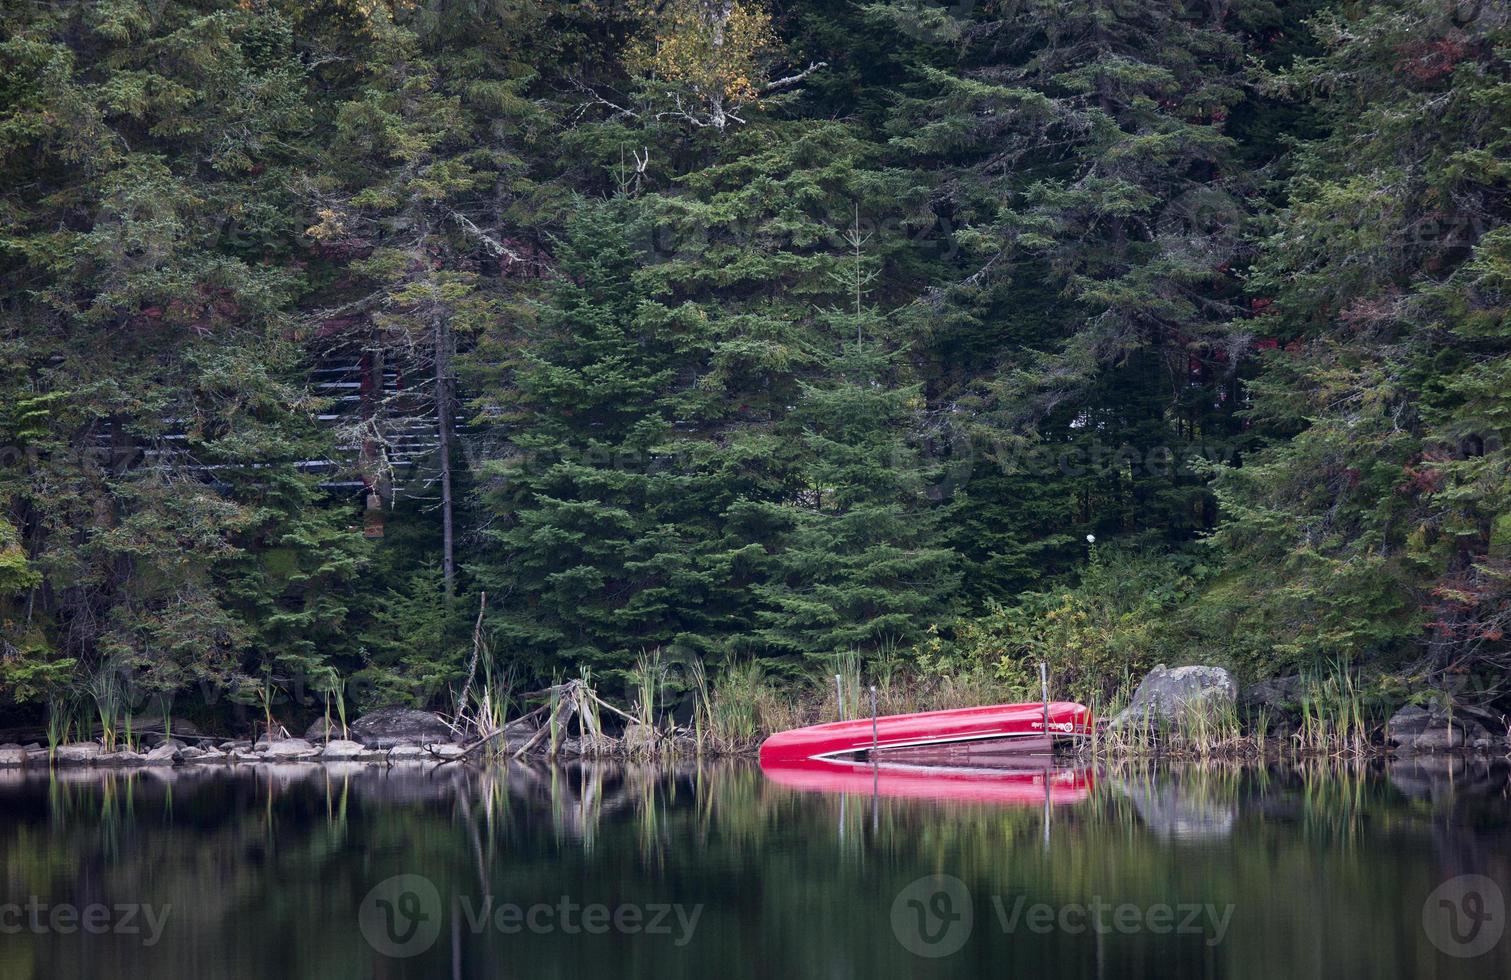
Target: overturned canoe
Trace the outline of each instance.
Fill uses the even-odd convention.
[[[1083,802],[1090,794],[1093,778],[1087,769],[1059,768],[961,768],[933,765],[910,765],[838,759],[807,759],[763,764],[763,772],[770,781],[790,789],[805,792],[958,802],[987,803],[1009,806],[1065,805]]]
[[[824,724],[786,731],[769,737],[759,749],[762,767],[801,760],[869,756],[892,761],[969,763],[978,757],[983,761],[1013,753],[1049,751],[1055,739],[1090,735],[1092,723],[1091,711],[1081,704],[1070,702],[1033,702],[887,716]]]

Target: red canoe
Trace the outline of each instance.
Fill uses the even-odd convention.
[[[806,727],[772,735],[760,748],[760,761],[763,768],[809,759],[833,759],[876,750],[876,758],[894,761],[988,762],[1004,755],[1049,751],[1054,738],[1089,735],[1092,724],[1091,712],[1085,706],[1070,702],[1048,703],[1048,732],[1045,725],[1046,705],[1034,702],[867,718]]]
[[[1090,794],[1093,779],[1086,769],[1020,769],[962,768],[822,759],[809,759],[763,764],[763,773],[774,783],[798,791],[956,802],[987,803],[1008,806],[1068,805],[1083,802]]]

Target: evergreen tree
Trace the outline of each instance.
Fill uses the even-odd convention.
[[[330,120],[335,140],[318,176],[304,184],[309,205],[319,219],[306,230],[329,262],[307,303],[324,302],[343,327],[331,336],[337,344],[358,343],[373,386],[381,389],[390,363],[402,375],[402,410],[394,411],[384,390],[367,398],[347,437],[364,450],[360,466],[374,505],[393,506],[395,466],[387,448],[416,426],[417,393],[424,393],[426,419],[434,440],[433,480],[417,481],[408,490],[437,498],[441,529],[438,554],[448,597],[456,592],[457,434],[457,360],[461,347],[499,313],[500,274],[523,259],[509,238],[510,206],[529,193],[523,162],[514,151],[521,130],[539,115],[519,92],[529,73],[523,62],[523,38],[533,22],[532,10],[490,11],[446,6],[430,11],[378,4],[367,11],[356,33],[364,69],[356,78],[339,78],[344,96]]]
[[[930,390],[931,401],[957,406],[979,447],[963,525],[984,530],[961,541],[974,561],[980,586],[1018,590],[1076,559],[1083,533],[1155,533],[1168,542],[1188,541],[1211,522],[1215,513],[1201,481],[1175,464],[1234,436],[1234,358],[1224,325],[1238,312],[1233,266],[1238,261],[1247,177],[1233,163],[1234,141],[1223,129],[1239,94],[1243,34],[1274,13],[1266,4],[1142,4],[1030,1],[982,7],[966,18],[912,4],[877,4],[871,10],[913,34],[941,41],[892,121],[893,147],[913,165],[949,169],[936,205],[950,216],[961,258],[926,309],[938,363],[949,368]]]
[[[959,580],[955,553],[941,542],[940,521],[948,511],[935,506],[926,493],[937,475],[926,458],[908,443],[922,405],[919,386],[899,386],[895,378],[896,358],[876,341],[857,338],[826,362],[828,381],[805,386],[791,422],[801,427],[803,488],[789,500],[764,506],[778,534],[756,591],[762,597],[759,637],[778,653],[819,658],[854,651],[863,655],[905,648],[920,640],[926,628],[944,618]]]
[[[1252,384],[1251,420],[1270,440],[1266,450],[1224,475],[1220,488],[1226,517],[1218,538],[1232,553],[1232,577],[1206,606],[1265,670],[1335,655],[1405,658],[1433,671],[1480,663],[1507,664],[1503,629],[1510,611],[1504,558],[1505,446],[1504,378],[1507,354],[1506,126],[1511,99],[1499,54],[1507,42],[1506,16],[1486,8],[1472,18],[1439,4],[1401,0],[1325,12],[1312,23],[1323,50],[1274,77],[1278,88],[1312,97],[1328,133],[1296,149],[1285,189],[1286,204],[1274,214],[1253,279],[1263,332],[1286,342],[1268,354],[1263,375]]]
[[[321,506],[299,464],[325,455],[283,313],[300,287],[292,248],[299,211],[290,193],[309,116],[290,20],[272,7],[169,4],[7,5],[5,39],[0,45],[0,164],[7,172],[0,274],[4,295],[4,443],[16,448],[0,469],[0,494],[27,560],[24,595],[6,599],[6,645],[28,651],[25,663],[5,658],[2,679],[16,696],[54,692],[65,677],[80,687],[98,673],[130,672],[140,691],[166,695],[196,683],[234,687],[245,675],[309,667],[341,653],[340,632],[360,551],[339,514]]]
[[[557,247],[558,280],[541,309],[508,412],[516,455],[489,465],[496,484],[489,497],[497,522],[489,534],[489,558],[478,566],[479,579],[497,599],[495,625],[499,651],[538,671],[575,664],[612,671],[625,668],[644,651],[677,643],[701,649],[715,644],[731,602],[728,577],[712,560],[715,471],[680,439],[694,365],[706,340],[707,323],[692,310],[671,310],[650,302],[635,277],[640,258],[631,234],[638,217],[633,202],[624,199],[602,204],[583,201]]]

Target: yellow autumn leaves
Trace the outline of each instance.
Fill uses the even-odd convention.
[[[746,103],[756,99],[765,80],[766,64],[778,45],[769,13],[757,3],[729,0],[636,0],[637,10],[645,26],[625,49],[625,64],[632,72],[686,87],[698,96],[730,103]]]

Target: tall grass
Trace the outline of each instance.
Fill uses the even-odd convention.
[[[694,657],[688,665],[688,680],[693,699],[693,713],[692,720],[694,744],[698,753],[702,754],[714,738],[714,716],[712,698],[705,668],[701,659]]]
[[[79,724],[78,707],[74,701],[55,696],[49,699],[48,704],[46,730],[50,760],[55,753],[58,746],[71,741]]]
[[[834,720],[853,720],[869,710],[862,707],[861,657],[858,651],[851,650],[832,655],[827,660],[827,678],[834,696]]]
[[[347,715],[343,681],[334,667],[329,667],[320,691],[324,705],[324,741],[330,742],[332,729],[332,708],[336,712],[340,724],[342,740],[348,738]]]
[[[118,674],[110,665],[106,663],[91,677],[86,689],[94,704],[100,732],[101,744],[106,752],[116,751],[126,697],[124,687]]]
[[[1301,724],[1294,737],[1297,747],[1304,752],[1334,755],[1350,754],[1359,755],[1365,753],[1370,741],[1362,694],[1357,679],[1345,660],[1338,658],[1316,671],[1302,675]]]
[[[1151,712],[1146,712],[1120,727],[1099,732],[1093,743],[1093,751],[1101,756],[1124,757],[1157,754],[1175,758],[1207,760],[1244,757],[1262,751],[1263,743],[1250,738],[1245,732],[1235,704],[1229,700],[1201,699],[1186,705],[1174,719],[1164,719]]]
[[[630,689],[633,700],[631,712],[643,726],[654,727],[659,705],[659,695],[665,683],[666,666],[660,646],[644,651],[638,655],[635,666],[628,672]]]
[[[1106,731],[1098,750],[1113,755],[1166,754],[1183,758],[1262,757],[1274,751],[1303,756],[1361,757],[1372,751],[1371,726],[1360,681],[1344,660],[1338,659],[1302,676],[1297,730],[1283,741],[1273,734],[1276,720],[1266,708],[1243,720],[1232,702],[1209,702],[1190,706],[1172,723],[1159,722],[1147,716],[1120,729]]]
[[[876,711],[883,715],[930,711],[1036,699],[988,669],[918,670],[894,652],[884,650],[869,661],[853,651],[826,659],[806,677],[777,682],[757,660],[729,662],[714,675],[697,656],[681,661],[676,691],[688,693],[692,705],[685,727],[668,727],[672,702],[667,696],[670,666],[659,647],[643,651],[627,674],[628,712],[601,701],[591,688],[595,678],[587,670],[570,683],[554,685],[546,701],[526,717],[538,716],[546,729],[536,742],[550,754],[558,754],[576,716],[583,755],[614,753],[616,741],[603,731],[600,703],[611,726],[626,723],[628,736],[618,749],[634,756],[693,751],[701,755],[749,752],[771,733],[820,722],[870,717],[872,686],[876,691]],[[1233,702],[1216,699],[1194,702],[1169,722],[1147,715],[1115,731],[1099,727],[1082,750],[1105,757],[1156,755],[1195,760],[1261,758],[1282,748],[1298,753],[1363,754],[1369,750],[1369,725],[1358,679],[1341,661],[1307,678],[1300,730],[1284,744],[1275,736],[1269,711],[1244,719]],[[485,662],[483,682],[472,691],[473,704],[466,709],[480,733],[501,731],[513,702],[505,687],[495,682]],[[1112,687],[1108,704],[1091,703],[1094,717],[1112,716],[1135,688],[1131,674]],[[493,751],[509,749],[499,741]]]

